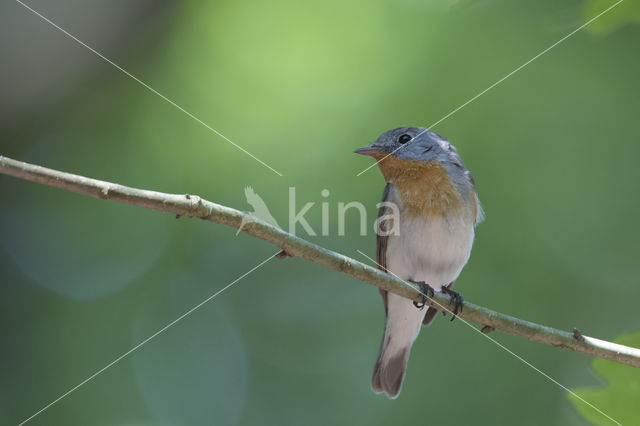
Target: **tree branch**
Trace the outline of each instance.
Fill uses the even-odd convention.
[[[297,237],[258,219],[247,213],[211,202],[194,195],[170,194],[133,188],[54,170],[0,156],[0,173],[90,196],[189,217],[193,217],[239,228],[243,219],[251,219],[241,228],[244,232],[280,247],[287,255],[306,259],[412,300],[420,302],[422,297],[417,286],[380,271],[355,260]],[[458,316],[484,325],[482,332],[488,332],[494,329],[529,339],[541,343],[564,348],[640,368],[640,350],[582,335],[578,330],[570,332],[555,329],[509,316],[465,301],[464,310]],[[428,305],[441,309],[449,305],[449,297],[437,292],[434,297],[426,301]]]

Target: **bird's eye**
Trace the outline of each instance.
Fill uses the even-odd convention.
[[[404,144],[410,141],[412,138],[411,136],[407,134],[403,134],[398,138],[398,142],[401,144]]]

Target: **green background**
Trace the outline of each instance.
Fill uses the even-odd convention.
[[[391,127],[433,123],[612,4],[604,1],[481,1],[371,0],[310,2],[304,1],[178,2],[150,9],[133,25],[134,29],[99,51],[282,173],[278,176],[25,9],[8,1],[1,19],[14,30],[14,37],[3,39],[7,70],[38,69],[43,75],[70,58],[83,58],[75,71],[61,75],[17,111],[3,116],[0,132],[0,154],[73,173],[158,191],[196,194],[221,204],[248,210],[243,188],[253,186],[283,227],[287,223],[288,187],[296,186],[298,203],[316,202],[306,218],[320,231],[322,201],[329,202],[331,235],[310,237],[300,230],[297,235],[366,262],[355,250],[375,255],[375,235],[360,236],[357,214],[348,215],[346,236],[337,236],[337,202],[359,201],[366,204],[371,225],[384,183],[376,168],[356,177],[372,160],[351,153]],[[383,308],[377,289],[301,259],[273,260],[35,418],[33,425],[312,425],[459,424],[588,425],[563,390],[463,324],[439,319],[415,343],[403,391],[395,402],[370,392],[369,381],[383,327]],[[639,7],[628,0],[434,128],[454,143],[474,175],[488,219],[478,227],[474,251],[456,286],[467,300],[529,320],[606,339],[638,329],[639,154],[637,120],[640,107]],[[275,247],[222,226],[90,198],[0,175],[0,424],[17,424],[275,252]],[[605,382],[590,367],[589,357],[497,333],[491,336],[569,388],[599,387]],[[92,19],[115,19],[78,2],[61,10],[51,3],[33,2],[34,7],[93,47]],[[608,409],[613,419],[621,409],[640,423],[638,405]],[[2,86],[30,85],[35,76],[26,72]],[[45,46],[46,55],[29,50],[37,42]]]

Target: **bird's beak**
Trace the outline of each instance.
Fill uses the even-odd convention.
[[[382,153],[382,152],[379,148],[375,147],[372,145],[365,147],[355,150],[354,153],[361,154],[361,155],[374,156],[374,155]]]

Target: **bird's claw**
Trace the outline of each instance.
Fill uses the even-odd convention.
[[[422,302],[413,302],[414,306],[422,311],[426,303],[428,297],[433,297],[435,293],[433,288],[428,284],[423,281],[419,282],[413,282],[419,286],[420,292],[422,295]]]
[[[451,321],[453,321],[456,317],[459,312],[462,312],[464,304],[464,300],[460,294],[446,287],[442,287],[442,292],[450,296],[450,300],[449,304],[454,305],[454,309],[453,309]]]

